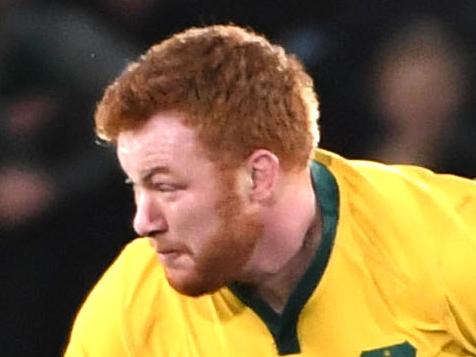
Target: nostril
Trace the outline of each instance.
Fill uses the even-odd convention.
[[[146,234],[148,237],[157,237],[161,235],[162,232],[163,234],[163,232],[158,230],[154,230],[149,232]]]

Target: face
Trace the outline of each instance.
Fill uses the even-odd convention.
[[[247,213],[243,198],[236,192],[236,175],[232,172],[219,170],[215,164],[209,160],[197,139],[194,130],[182,124],[182,115],[171,112],[164,112],[154,116],[141,128],[120,133],[117,143],[117,154],[122,167],[133,185],[136,208],[134,227],[139,235],[148,236],[164,268],[169,283],[178,291],[185,294],[195,296],[214,291],[232,281],[239,279],[242,268],[249,261],[257,241],[261,234],[261,229],[251,213]]]

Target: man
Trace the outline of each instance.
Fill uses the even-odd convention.
[[[236,26],[212,26],[192,29],[175,35],[152,48],[108,87],[96,113],[97,135],[115,145],[119,161],[134,189],[137,210],[133,225],[140,237],[129,244],[98,283],[79,312],[66,353],[67,357],[84,356],[270,356],[296,354],[306,356],[476,356],[476,182],[449,175],[438,175],[422,168],[349,161],[331,153],[314,149],[318,141],[317,102],[311,80],[297,60],[261,36]]]

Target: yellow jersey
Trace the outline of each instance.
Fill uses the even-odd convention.
[[[298,356],[342,357],[361,356],[365,357],[392,356],[397,357],[476,356],[476,182],[450,175],[439,175],[425,169],[411,166],[389,166],[367,161],[352,161],[323,150],[317,150],[312,165],[313,183],[323,217],[323,237],[311,264],[291,295],[283,312],[279,315],[243,285],[233,284],[214,293],[195,298],[181,295],[168,285],[163,270],[147,240],[139,237],[127,246],[97,284],[82,307],[75,321],[65,357],[140,356],[176,357],[277,356],[281,355]]]

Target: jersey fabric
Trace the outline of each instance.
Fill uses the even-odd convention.
[[[69,357],[176,356],[180,357],[213,356],[269,356],[288,355],[334,357],[419,356],[476,356],[476,182],[450,175],[439,175],[425,169],[411,166],[389,166],[371,162],[347,160],[330,152],[317,150],[312,165],[313,183],[323,219],[322,241],[308,269],[291,295],[283,312],[279,315],[245,286],[233,284],[214,293],[195,298],[181,295],[169,286],[155,252],[144,237],[134,240],[123,251],[97,284],[82,307],[76,319],[65,355]]]

